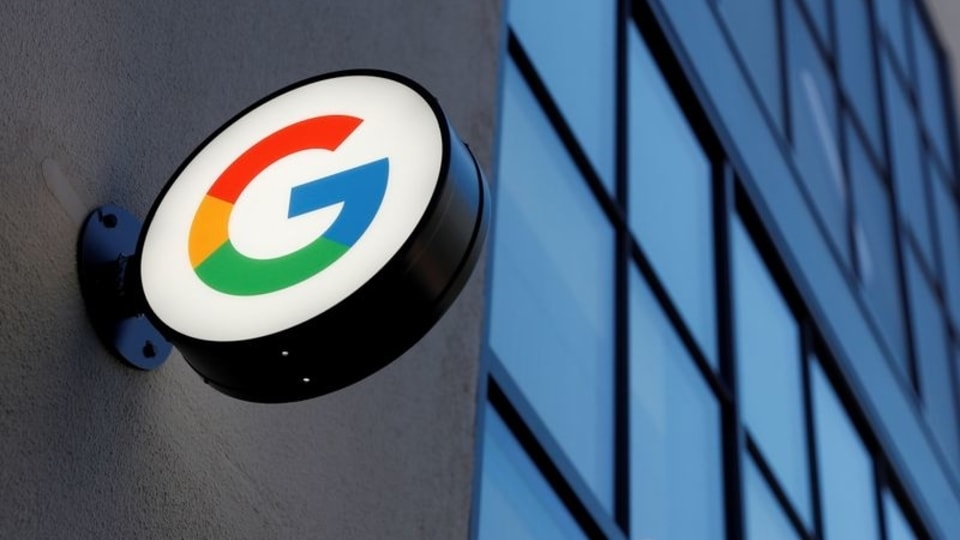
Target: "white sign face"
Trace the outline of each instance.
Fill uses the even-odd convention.
[[[430,104],[415,90],[391,78],[357,74],[324,79],[300,86],[266,101],[230,124],[195,155],[171,182],[147,227],[141,252],[141,279],[146,299],[153,313],[171,329],[187,336],[208,341],[235,341],[262,337],[297,326],[330,309],[366,284],[399,250],[421,220],[436,189],[444,152],[440,121]]]

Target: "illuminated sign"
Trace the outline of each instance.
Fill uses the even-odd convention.
[[[479,169],[465,145],[458,139],[434,98],[412,81],[390,73],[354,70],[307,80],[274,94],[237,116],[206,141],[177,171],[151,209],[139,241],[137,276],[148,317],[210,384],[230,395],[256,401],[288,401],[320,395],[357,381],[393,360],[424,335],[456,297],[473,268],[486,233],[489,198]]]

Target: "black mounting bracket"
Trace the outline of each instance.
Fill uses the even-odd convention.
[[[134,271],[141,228],[141,221],[125,209],[112,205],[105,205],[94,210],[85,221],[78,242],[77,259],[80,287],[89,317],[101,341],[117,356],[131,366],[144,370],[152,370],[162,365],[172,350],[172,346],[145,315],[145,300],[129,274]]]

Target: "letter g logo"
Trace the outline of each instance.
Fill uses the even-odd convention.
[[[239,251],[229,237],[228,225],[234,204],[253,179],[276,161],[297,152],[316,149],[335,151],[364,120],[344,115],[328,115],[303,120],[278,130],[259,141],[233,161],[211,186],[202,200],[193,220],[189,237],[190,261],[198,277],[211,288],[227,294],[240,296],[266,294],[297,284],[324,270],[348,251],[364,233],[379,209],[385,193],[389,174],[389,159],[383,158],[297,186],[291,191],[288,219],[342,202],[342,210],[331,227],[307,246],[283,256],[266,259],[248,257]]]

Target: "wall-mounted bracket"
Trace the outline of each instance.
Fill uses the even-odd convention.
[[[170,354],[172,346],[144,314],[144,300],[128,271],[133,271],[132,264],[135,260],[141,228],[141,221],[125,209],[111,205],[107,205],[96,209],[88,216],[82,228],[78,244],[78,271],[81,290],[89,317],[101,341],[116,355],[129,365],[144,370],[153,370],[160,366]]]

